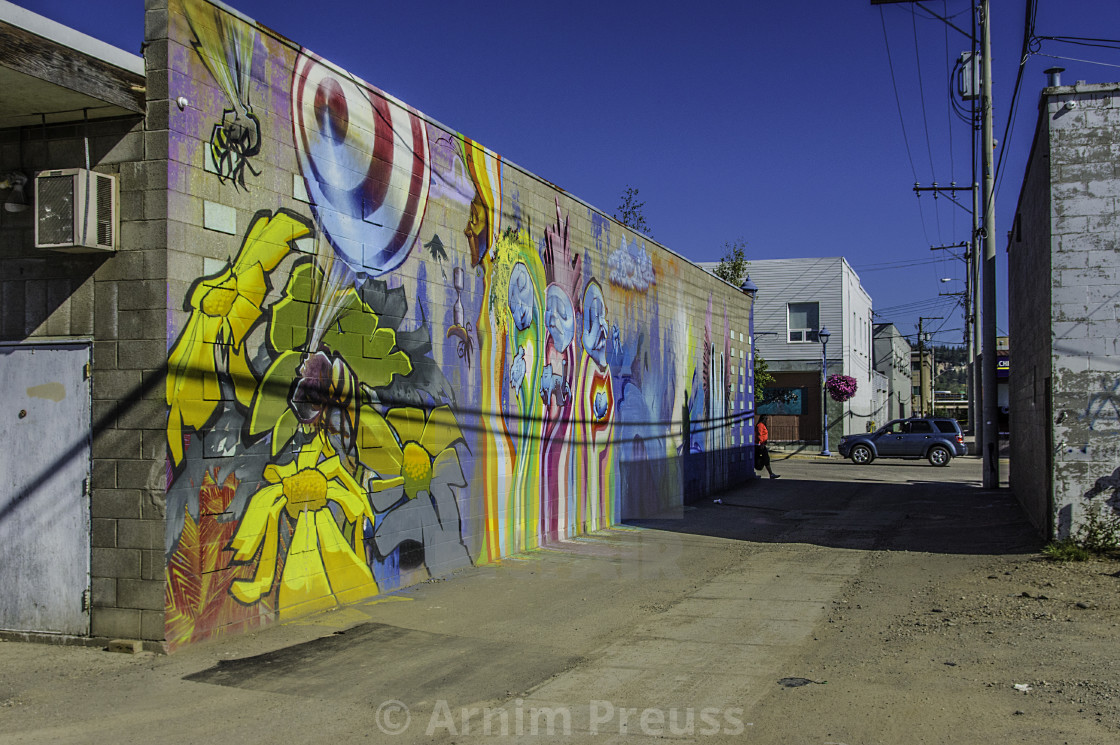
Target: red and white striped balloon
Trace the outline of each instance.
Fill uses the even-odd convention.
[[[292,119],[297,156],[318,225],[339,255],[355,272],[372,276],[386,273],[403,263],[416,240],[425,211],[430,183],[429,151],[426,124],[416,112],[392,100],[306,52],[296,62],[292,88]]]

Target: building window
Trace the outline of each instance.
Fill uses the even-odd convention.
[[[806,302],[804,303],[788,303],[787,308],[788,342],[818,342],[819,318],[819,304],[815,302]]]

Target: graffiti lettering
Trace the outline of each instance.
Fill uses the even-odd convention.
[[[1120,431],[1120,379],[1112,382],[1102,381],[1101,385],[1102,391],[1091,395],[1082,418],[1088,422],[1089,429],[1099,431]]]

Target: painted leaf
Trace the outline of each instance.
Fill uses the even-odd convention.
[[[394,331],[389,328],[378,328],[378,316],[354,294],[348,300],[349,311],[343,313],[338,320],[324,336],[323,341],[327,347],[341,355],[352,368],[360,381],[366,385],[376,388],[388,386],[394,375],[408,375],[412,370],[411,360],[403,350],[391,351],[396,348]]]
[[[272,430],[271,453],[274,457],[279,454],[281,450],[291,439],[297,430],[299,425],[298,420],[294,412],[289,408],[285,408],[284,412],[281,414]]]
[[[273,305],[269,329],[269,339],[273,349],[283,351],[302,348],[307,344],[309,320],[312,316],[312,304],[315,294],[315,290],[321,279],[321,272],[308,262],[294,268],[291,274],[282,298]]]
[[[250,422],[250,434],[255,436],[274,428],[285,411],[289,410],[288,399],[292,384],[297,377],[302,354],[297,351],[285,351],[275,360],[265,373],[257,390],[253,403]]]
[[[424,244],[424,247],[428,249],[432,258],[438,261],[442,261],[447,258],[447,254],[442,242],[437,233],[433,236],[432,240]]]

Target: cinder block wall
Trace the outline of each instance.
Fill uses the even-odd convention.
[[[1040,119],[1041,127],[1036,134],[1009,243],[1009,325],[1013,362],[1009,388],[1010,422],[1010,486],[1025,512],[1040,534],[1047,535],[1051,532],[1050,489],[1052,470],[1053,431],[1050,405],[1051,373],[1051,246],[1062,237],[1052,235],[1050,191],[1054,176],[1061,168],[1051,157],[1047,114],[1044,106]]]
[[[1120,321],[1116,299],[1120,289],[1117,267],[1120,263],[1120,191],[1116,155],[1120,142],[1120,84],[1052,88],[1046,98],[1045,117],[1049,134],[1051,213],[1050,272],[1042,262],[1031,269],[1049,279],[1053,436],[1053,510],[1050,533],[1060,538],[1078,530],[1095,509],[1105,516],[1120,513],[1120,400],[1116,393],[1120,375]],[[1013,341],[1016,360],[1012,374],[1019,379],[1018,344]],[[1030,296],[1033,303],[1045,295]]]
[[[91,589],[90,634],[97,636],[162,639],[164,616],[163,502],[165,493],[163,420],[166,416],[161,383],[166,354],[165,309],[165,260],[159,210],[151,210],[151,194],[162,195],[162,186],[148,179],[162,169],[162,153],[152,149],[141,118],[94,119],[85,124],[73,121],[0,131],[0,172],[16,168],[30,176],[39,170],[84,167],[86,137],[93,170],[118,176],[120,191],[120,250],[111,254],[67,254],[34,248],[34,210],[4,214],[0,226],[0,308],[0,340],[13,342],[74,341],[91,343],[92,420],[90,512],[91,524]],[[57,495],[70,500],[81,495]]]
[[[259,25],[201,0],[171,0],[168,9],[149,2],[149,51],[166,57],[167,99],[150,100],[149,129],[168,128],[167,398],[166,636],[172,647],[365,597],[673,507],[754,474],[748,458],[753,389],[748,300],[742,293],[561,190]]]

